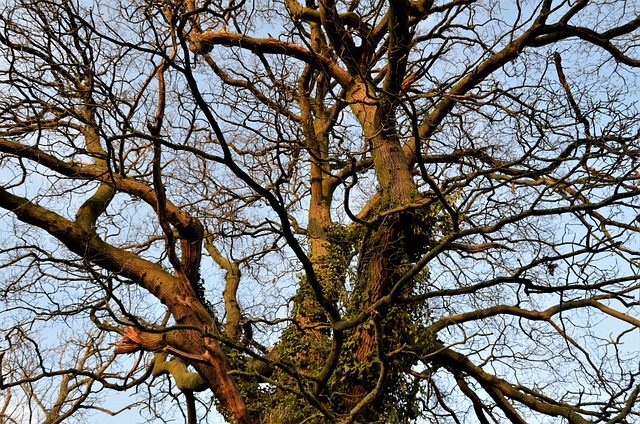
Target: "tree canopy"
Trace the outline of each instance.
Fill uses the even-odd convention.
[[[142,422],[180,417],[189,423],[214,421],[212,410],[237,423],[507,422],[628,423],[640,420],[640,275],[640,97],[640,4],[634,1],[360,0],[16,0],[4,3],[0,15],[0,327],[0,387],[5,395],[0,422],[82,422],[98,415],[121,413],[108,402],[114,392],[136,393],[126,408],[139,409]]]

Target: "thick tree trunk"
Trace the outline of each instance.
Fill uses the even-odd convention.
[[[361,123],[366,141],[368,142],[379,186],[380,200],[376,210],[380,213],[411,202],[417,194],[417,188],[397,134],[393,107],[383,100],[370,98],[368,94],[373,92],[371,87],[367,87],[363,83],[354,87],[350,94],[352,109]],[[364,242],[351,308],[354,313],[367,308],[387,294],[399,277],[406,258],[406,249],[411,240],[410,216],[406,214],[394,214],[386,217],[374,228],[370,230],[369,236]],[[353,336],[356,341],[355,361],[362,367],[367,367],[366,371],[348,390],[348,396],[352,405],[358,404],[377,384],[379,368],[370,366],[379,346],[387,351],[394,342],[390,339],[379,340],[372,325],[364,325]],[[375,419],[384,406],[370,406],[369,413],[364,412],[364,419]],[[387,315],[397,312],[379,311],[372,320],[387,320],[395,318]]]

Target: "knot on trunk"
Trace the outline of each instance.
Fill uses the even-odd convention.
[[[206,33],[202,32],[197,32],[191,33],[189,49],[193,52],[197,54],[204,55],[210,53],[212,50],[214,45],[208,38]]]
[[[117,343],[113,353],[120,354],[133,353],[142,350],[155,352],[163,349],[166,345],[163,334],[144,333],[140,330],[133,327],[127,327],[125,330],[125,334],[120,342]]]

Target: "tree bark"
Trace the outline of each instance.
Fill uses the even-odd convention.
[[[216,329],[212,318],[197,297],[190,282],[183,276],[174,277],[159,266],[143,259],[132,253],[114,247],[103,241],[93,232],[89,232],[78,225],[53,212],[0,188],[0,206],[13,212],[19,220],[43,229],[62,242],[71,251],[97,265],[132,280],[158,298],[171,312],[177,324],[191,326],[200,330],[180,330],[177,337],[171,339],[174,349],[200,359],[192,364],[205,379],[225,408],[232,412],[237,422],[244,424],[251,421],[242,397],[229,373],[230,367],[225,354],[214,339],[204,336],[204,332],[216,333]],[[160,350],[162,345],[156,345],[152,350]],[[143,338],[140,347],[145,347]],[[155,337],[152,342],[157,343]]]

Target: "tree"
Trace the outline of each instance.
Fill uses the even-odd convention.
[[[1,387],[39,420],[54,422],[99,410],[117,414],[100,403],[102,393],[139,387],[140,402],[153,417],[177,407],[189,423],[204,420],[211,401],[228,420],[240,423],[357,422],[532,422],[607,423],[634,422],[640,414],[638,370],[640,193],[638,84],[640,11],[633,1],[357,1],[136,0],[129,2],[18,0],[2,7],[0,125],[2,232],[1,326],[3,334]],[[19,421],[25,412],[7,399],[1,419]]]

